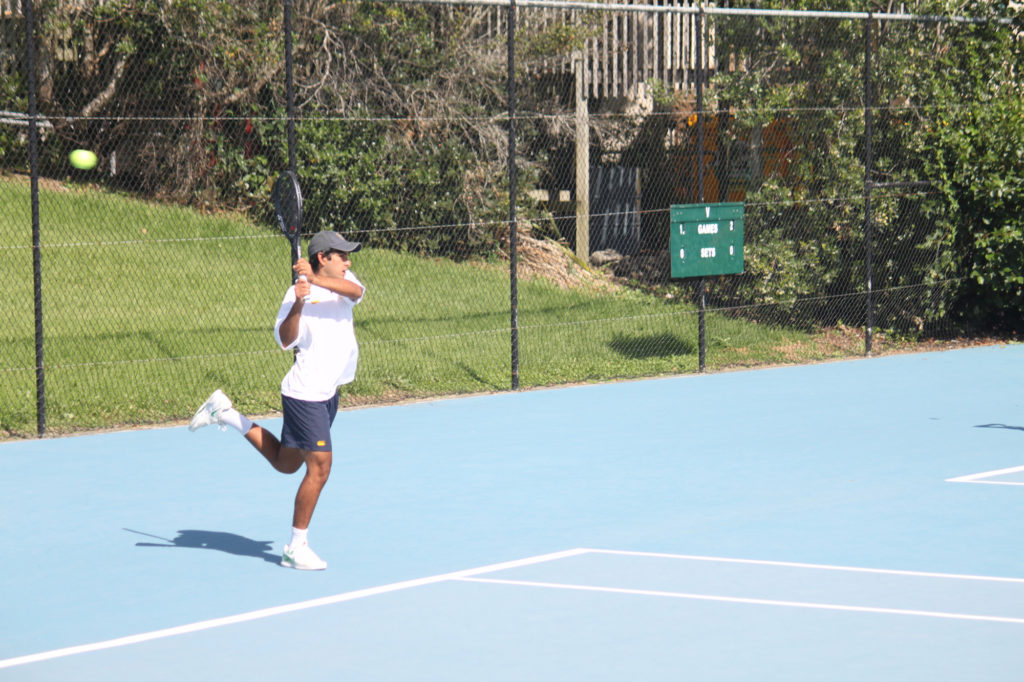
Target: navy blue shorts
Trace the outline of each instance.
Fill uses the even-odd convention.
[[[282,446],[314,451],[332,451],[330,430],[337,413],[339,397],[336,392],[333,398],[323,401],[305,401],[282,395],[283,421],[281,440]]]

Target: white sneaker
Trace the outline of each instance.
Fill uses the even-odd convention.
[[[281,566],[304,570],[323,570],[327,568],[327,563],[318,557],[306,543],[293,548],[288,545],[284,546],[281,562]]]
[[[219,418],[220,412],[232,408],[232,401],[218,388],[196,412],[191,421],[189,427],[189,431],[194,431],[202,427],[212,424],[218,425],[221,430],[225,430],[226,428]]]

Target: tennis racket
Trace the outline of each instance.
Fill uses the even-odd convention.
[[[291,171],[282,172],[275,182],[272,193],[273,202],[279,226],[282,232],[290,241],[293,247],[295,260],[301,258],[301,237],[302,209],[303,201],[299,184],[296,174]],[[302,300],[309,302],[310,298],[307,294]],[[294,281],[300,278],[305,281],[305,276],[301,276]]]

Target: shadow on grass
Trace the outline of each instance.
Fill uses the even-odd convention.
[[[687,355],[694,353],[696,349],[695,345],[691,342],[669,333],[646,335],[615,335],[608,343],[608,347],[622,356],[631,359],[641,359]]]
[[[460,362],[458,365],[465,375],[485,387],[498,391],[506,389],[507,386],[488,379],[464,362]]]

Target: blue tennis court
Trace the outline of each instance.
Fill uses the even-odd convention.
[[[0,576],[5,631],[0,641],[0,680],[210,680],[324,676],[353,680],[1018,680],[1024,659],[1024,415],[1018,389],[1024,382],[1024,346],[1006,345],[793,367],[526,391],[345,411],[334,424],[335,466],[313,520],[309,541],[330,566],[323,572],[297,572],[278,566],[298,479],[277,475],[237,433],[180,426],[0,444],[0,524],[7,542],[7,560]],[[197,405],[210,389],[196,390]]]

